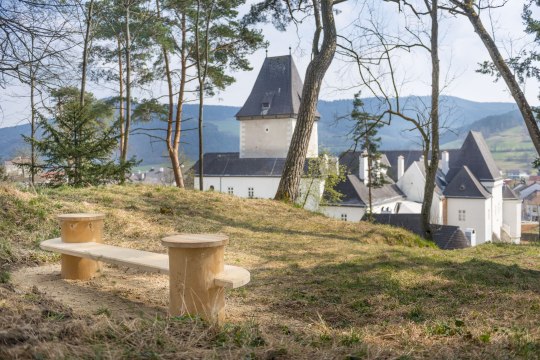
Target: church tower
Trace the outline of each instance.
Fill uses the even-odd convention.
[[[240,123],[240,158],[286,158],[296,124],[303,86],[302,81],[291,55],[267,57],[264,62],[251,92],[245,103],[235,116]],[[318,121],[321,115],[317,112],[315,121],[308,148],[307,158],[318,157]]]

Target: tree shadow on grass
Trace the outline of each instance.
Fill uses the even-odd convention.
[[[472,259],[462,262],[445,259],[417,256],[395,249],[390,249],[382,256],[370,258],[361,258],[336,264],[322,264],[307,268],[291,265],[284,271],[277,272],[270,269],[253,275],[260,278],[260,286],[265,287],[265,282],[272,282],[270,292],[274,308],[289,314],[292,318],[303,317],[314,320],[320,314],[328,324],[338,327],[345,327],[353,324],[388,321],[393,318],[387,314],[401,314],[394,321],[403,321],[403,316],[414,307],[445,316],[457,316],[466,309],[473,309],[477,311],[513,311],[520,301],[527,305],[529,301],[536,301],[540,306],[540,271],[524,269],[516,265],[506,265],[491,261],[478,259]],[[501,315],[494,313],[494,317]]]

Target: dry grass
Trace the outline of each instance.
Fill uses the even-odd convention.
[[[240,264],[252,271],[252,284],[230,292],[227,299],[228,323],[220,328],[209,326],[196,319],[167,318],[164,309],[164,292],[157,277],[126,274],[123,269],[109,268],[98,280],[79,285],[67,284],[75,291],[91,291],[99,296],[104,305],[91,313],[53,299],[38,288],[24,290],[9,284],[8,274],[0,291],[0,352],[0,357],[45,358],[71,357],[84,358],[334,358],[514,358],[535,359],[540,355],[540,247],[534,244],[521,246],[487,245],[462,251],[443,251],[430,247],[411,233],[389,227],[340,222],[272,201],[241,199],[219,194],[140,186],[47,190],[38,196],[0,185],[0,260],[4,274],[32,264],[57,261],[58,257],[37,250],[39,241],[59,235],[54,215],[67,212],[98,211],[107,213],[105,242],[124,246],[163,252],[159,238],[175,232],[225,232],[232,238],[226,252],[227,263]],[[133,304],[157,309],[154,315],[115,314],[108,297],[120,297]]]

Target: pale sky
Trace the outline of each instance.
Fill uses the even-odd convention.
[[[451,18],[446,16],[441,22],[440,39],[441,83],[445,85],[447,77],[453,79],[444,90],[444,94],[482,102],[513,102],[503,82],[494,83],[489,76],[476,73],[477,64],[489,59],[488,54],[469,22],[463,17]],[[278,32],[271,24],[263,26],[263,32],[269,44],[268,56],[288,55],[290,46],[298,69],[303,79],[310,57],[310,50],[313,27],[311,22],[307,21],[296,30],[293,26],[286,32]],[[495,28],[496,40],[503,50],[503,56],[508,56],[508,51],[513,51],[529,41],[525,36],[521,19],[522,1],[510,0],[503,9],[493,10],[491,14]],[[430,60],[427,53],[418,52],[413,55],[399,57],[398,71],[401,80],[405,81],[401,95],[428,95],[430,90]],[[326,75],[320,96],[322,100],[349,99],[361,88],[355,87],[359,82],[355,68],[336,58]],[[254,71],[233,74],[237,78],[237,82],[213,98],[205,100],[207,104],[215,104],[241,106],[249,94],[265,55],[265,50],[261,49],[249,57]],[[0,90],[0,127],[17,125],[27,122],[29,112],[28,100],[24,95],[28,90],[15,86]],[[339,33],[348,34],[361,14],[366,12],[365,1],[350,1],[336,6],[341,12],[335,17]],[[400,20],[394,4],[383,3],[378,12],[390,29],[398,26]],[[530,80],[525,87],[527,98],[534,105],[538,104],[539,85],[535,82]],[[111,95],[103,87],[94,85],[89,88],[98,96]],[[483,16],[485,26],[490,29],[489,17]],[[156,86],[155,93],[163,92],[162,86]],[[381,0],[370,0],[380,5]]]

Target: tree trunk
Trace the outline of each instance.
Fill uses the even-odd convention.
[[[203,148],[203,102],[204,90],[203,85],[200,85],[199,96],[200,96],[199,105],[198,131],[199,146],[199,150],[198,154],[199,158],[199,190],[204,190],[203,183],[204,168],[203,163],[204,159]]]
[[[372,196],[372,186],[373,188],[372,179],[372,170],[373,172],[372,165],[372,161],[371,154],[369,151],[367,155],[368,157],[368,180],[367,178],[368,184],[368,197],[369,201],[368,208],[368,220],[371,221],[373,220]]]
[[[184,188],[184,182],[179,160],[179,146],[181,127],[182,110],[184,98],[185,74],[186,72],[185,65],[185,14],[183,14],[181,22],[182,32],[181,57],[181,71],[180,88],[177,107],[176,122],[174,119],[174,93],[168,53],[165,47],[162,46],[168,90],[168,119],[167,126],[166,143],[176,186],[180,188]],[[160,18],[160,13],[159,0],[156,0],[156,6],[158,18]],[[175,124],[174,137],[173,134],[173,122]]]
[[[430,144],[426,144],[431,151],[431,160],[428,162],[428,151],[426,151],[426,156],[424,157],[426,173],[426,178],[424,190],[424,200],[422,204],[421,216],[422,222],[422,228],[425,238],[432,240],[432,235],[430,227],[431,217],[431,210],[435,188],[436,174],[438,169],[439,155],[439,108],[440,82],[440,67],[438,51],[438,0],[432,0],[431,7],[431,50],[432,72],[431,112],[430,116],[431,124],[431,139]]]
[[[296,126],[292,137],[283,172],[275,198],[275,199],[290,202],[294,201],[297,195],[307,153],[310,138],[313,127],[321,84],[325,74],[333,59],[336,48],[337,36],[333,12],[333,0],[321,0],[321,6],[322,28],[318,25],[315,33],[313,47],[313,57],[307,69],[302,94]],[[318,39],[322,29],[324,37],[320,50],[318,48]]]
[[[123,151],[121,155],[121,162],[124,163],[127,158],[128,145],[130,128],[131,122],[131,59],[130,52],[131,48],[130,25],[130,7],[129,3],[126,7],[126,47],[125,51],[126,55],[126,112],[124,132]]]
[[[120,154],[122,155],[124,151],[124,96],[123,98],[124,90],[123,64],[122,57],[121,40],[119,36],[117,39],[118,47],[118,56],[119,78],[119,116],[120,138]]]
[[[200,52],[200,45],[201,47],[199,28],[200,7],[201,2],[197,0],[197,14],[195,28],[197,72],[199,87],[199,102],[198,125],[199,153],[199,190],[204,190],[204,161],[203,126],[203,120],[204,116],[203,112],[204,100],[204,86],[206,81],[209,58],[209,45],[210,41],[209,36],[209,30],[215,1],[210,4],[210,8],[206,17],[206,25],[204,37],[204,44],[205,48],[204,57],[204,67],[201,69],[201,62],[202,58]]]
[[[181,32],[182,36],[181,51],[181,75],[180,86],[178,94],[177,109],[175,123],[175,128],[173,146],[175,150],[175,160],[176,172],[174,172],[175,180],[178,186],[182,188],[185,186],[182,170],[180,166],[178,157],[179,153],[180,140],[182,128],[182,120],[184,100],[187,69],[187,37],[186,14],[183,12],[181,19]]]
[[[455,0],[450,1],[463,11],[471,23],[475,31],[479,36],[489,53],[493,62],[506,84],[517,104],[523,117],[532,141],[538,154],[540,155],[540,131],[533,111],[512,72],[504,60],[499,51],[497,46],[485,28],[479,16],[476,12],[471,1],[467,0],[463,2]]]
[[[82,73],[81,84],[80,103],[81,107],[84,106],[84,97],[86,85],[86,77],[88,57],[88,53],[90,38],[92,17],[93,15],[93,10],[94,0],[90,0],[87,20],[85,37],[83,45],[83,52]]]
[[[31,116],[31,132],[30,137],[32,141],[30,143],[31,147],[30,170],[30,177],[32,188],[35,184],[36,162],[35,145],[36,123],[35,114],[36,116],[35,103],[35,80],[33,70],[31,70],[30,89]]]

